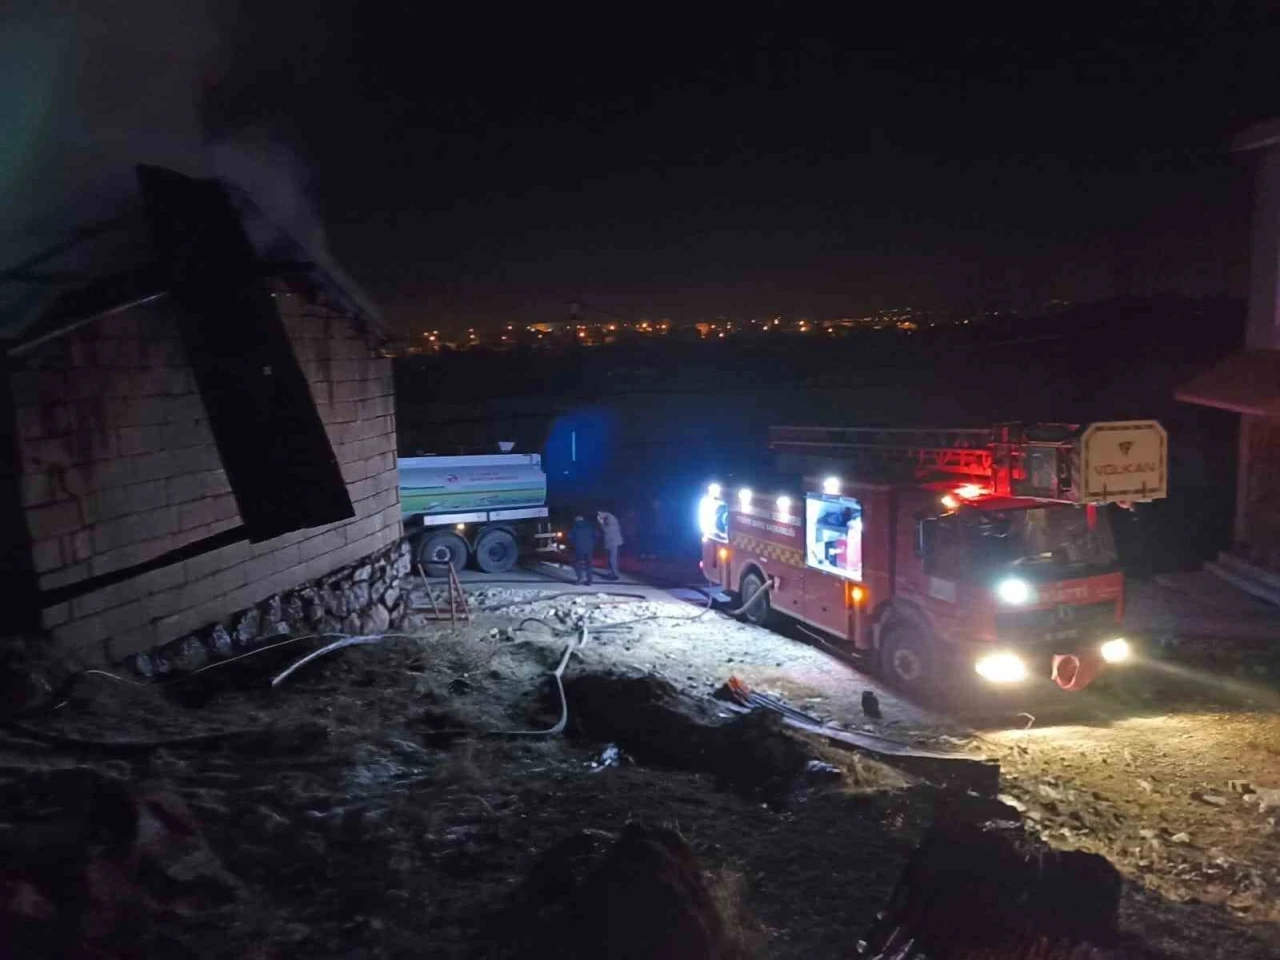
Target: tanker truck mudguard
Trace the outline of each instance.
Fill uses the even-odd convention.
[[[551,532],[546,504],[546,479],[539,455],[506,453],[489,455],[409,457],[397,459],[402,510],[407,534],[414,539],[416,558],[430,576],[444,575],[449,564],[460,570],[470,562],[485,573],[502,573],[514,567],[523,552],[550,552],[556,549],[555,535]]]
[[[703,538],[701,566],[707,579],[744,598],[767,585],[746,615],[757,624],[783,616],[842,639],[903,689],[926,691],[973,675],[986,685],[1012,685],[1046,677],[1068,692],[1084,689],[1102,670],[1122,666],[1135,655],[1123,626],[1124,585],[1110,526],[1111,511],[1167,496],[1167,434],[1155,420],[1090,424],[1006,424],[980,429],[904,429],[773,427],[769,433],[780,482],[710,483],[696,513]]]

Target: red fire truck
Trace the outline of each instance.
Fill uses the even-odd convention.
[[[1130,660],[1131,646],[1121,632],[1124,591],[1106,507],[1165,497],[1167,480],[1167,436],[1154,420],[1091,424],[1001,425],[993,428],[925,430],[801,427],[772,427],[769,440],[783,480],[763,488],[712,483],[698,506],[703,538],[702,567],[708,579],[739,595],[746,619],[761,624],[778,613],[845,641],[876,664],[892,682],[906,689],[936,686],[960,669],[996,684],[1016,683],[1040,674],[1069,691],[1084,689],[1104,665]]]

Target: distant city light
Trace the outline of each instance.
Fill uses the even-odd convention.
[[[422,333],[421,340],[409,334],[398,348],[406,354],[436,354],[450,350],[487,348],[509,350],[539,342],[540,350],[573,349],[620,344],[632,340],[670,335],[684,339],[718,341],[771,333],[773,337],[807,337],[811,333],[826,333],[826,339],[856,337],[858,333],[889,332],[905,335],[932,336],[934,331],[963,326],[977,326],[1018,314],[1010,311],[978,310],[969,315],[939,314],[907,306],[880,309],[858,316],[840,315],[824,318],[788,318],[782,315],[762,318],[718,316],[704,320],[676,324],[668,319],[612,320],[603,318],[593,322],[580,322],[580,317],[527,323],[522,328],[537,339],[519,335],[520,324],[497,322],[491,326],[430,329]],[[828,349],[838,349],[844,344],[827,344]]]

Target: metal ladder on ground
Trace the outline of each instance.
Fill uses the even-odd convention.
[[[471,616],[466,595],[462,588],[453,564],[449,562],[447,566],[447,594],[438,604],[431,583],[421,565],[418,563],[418,572],[424,584],[430,605],[429,611],[425,608],[415,608],[415,612],[422,614],[426,619],[443,621],[447,618],[454,625],[460,620],[466,623],[471,623]],[[448,605],[442,610],[444,604]]]

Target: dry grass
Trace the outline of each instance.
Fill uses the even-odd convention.
[[[900,771],[883,763],[850,750],[836,748],[819,738],[789,730],[789,734],[801,739],[814,757],[844,770],[841,786],[844,792],[858,794],[902,789],[915,782],[912,778]]]
[[[763,928],[745,906],[746,883],[742,873],[726,868],[704,872],[707,887],[714,906],[724,926],[727,951],[725,960],[751,960],[764,955],[766,940]]]

